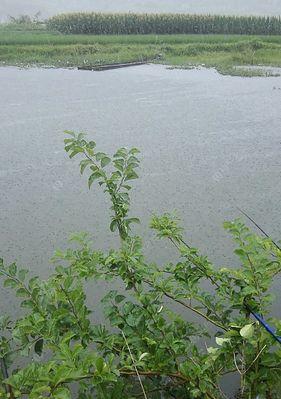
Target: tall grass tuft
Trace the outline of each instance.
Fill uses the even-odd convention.
[[[114,14],[110,13],[87,13],[77,13],[61,14],[50,18],[47,22],[49,29],[68,34],[115,34],[119,35],[124,34],[236,34],[259,35],[281,35],[281,20],[280,16],[272,17],[246,16],[230,16],[208,15],[172,14],[149,14],[119,13]]]

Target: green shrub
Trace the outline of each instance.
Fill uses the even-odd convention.
[[[236,34],[259,35],[276,35],[281,34],[281,21],[280,17],[260,17],[238,16],[202,15],[178,14],[140,14],[126,13],[122,14],[98,13],[70,13],[68,14],[61,14],[50,18],[47,22],[49,29],[69,34],[175,34]]]
[[[121,247],[107,251],[93,249],[86,234],[74,235],[71,240],[77,244],[77,248],[57,252],[54,260],[56,267],[52,275],[46,280],[30,276],[28,271],[19,269],[15,264],[9,265],[0,262],[0,273],[5,279],[4,286],[12,288],[21,299],[21,305],[26,311],[18,320],[12,321],[5,317],[1,317],[0,354],[1,367],[0,394],[3,398],[56,399],[72,398],[71,388],[75,382],[79,392],[75,397],[80,399],[179,398],[198,398],[221,399],[226,398],[220,387],[222,377],[229,373],[236,373],[240,379],[240,398],[280,399],[281,347],[268,332],[251,317],[250,310],[263,315],[280,335],[281,321],[270,316],[273,298],[270,292],[271,285],[281,270],[281,250],[271,239],[254,234],[239,220],[225,224],[225,228],[233,237],[240,266],[236,268],[219,268],[186,241],[178,219],[170,214],[152,217],[151,226],[159,239],[165,239],[178,251],[179,261],[160,266],[145,260],[141,239],[133,233],[135,223],[139,223],[139,219],[130,215],[130,198],[131,182],[138,177],[138,150],[121,148],[111,157],[97,149],[95,142],[86,140],[83,134],[68,132],[69,136],[65,141],[65,148],[71,158],[80,156],[80,172],[88,174],[89,189],[97,182],[111,201],[111,215],[110,230],[119,234]],[[88,280],[122,282],[124,290],[108,292],[102,302],[110,328],[95,323],[86,302],[85,285]],[[27,365],[18,370],[14,366],[22,357]]]

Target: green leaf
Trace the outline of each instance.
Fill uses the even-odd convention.
[[[34,304],[32,300],[26,299],[28,300],[24,300],[22,301],[20,306],[23,308],[31,308],[31,310],[34,306]]]
[[[104,362],[103,358],[99,357],[96,361],[95,363],[97,371],[100,373],[103,371],[104,367]]]
[[[245,257],[246,253],[247,254],[244,249],[240,248],[236,249],[234,251],[235,254],[241,257]]]
[[[246,325],[240,330],[240,334],[243,338],[248,339],[252,337],[254,333],[254,325],[252,324],[247,324],[249,325]]]
[[[18,286],[17,282],[16,282],[12,279],[6,279],[4,282],[4,287],[11,287],[13,288]]]
[[[97,161],[101,161],[102,159],[102,158],[106,157],[106,154],[102,152],[97,152],[95,155]]]
[[[94,156],[94,150],[93,149],[88,147],[86,150],[88,155],[92,157]]]
[[[8,267],[8,269],[9,273],[13,276],[15,276],[17,272],[17,267],[15,263],[14,263],[12,264]]]
[[[43,339],[39,339],[35,344],[34,349],[37,355],[41,356],[42,354],[44,341]]]
[[[88,183],[89,189],[95,180],[100,178],[101,176],[100,177],[100,172],[93,172],[95,173],[91,174],[88,180]]]
[[[122,148],[118,149],[116,153],[115,153],[113,157],[116,158],[126,158],[127,154],[127,149],[125,148]]]
[[[137,218],[129,218],[131,219],[127,219],[128,224],[129,224],[133,223],[140,224],[140,220]]]
[[[92,149],[96,147],[96,143],[93,141],[89,141],[88,143],[88,147],[90,147]]]
[[[118,225],[117,220],[114,219],[110,224],[110,229],[112,232],[116,231],[116,229]]]
[[[202,392],[197,388],[193,389],[192,388],[191,393],[193,398],[198,398],[202,397]]]
[[[114,160],[114,165],[116,168],[117,169],[121,171],[122,172],[124,168],[124,160],[122,159],[118,159]]]
[[[73,144],[70,144],[65,146],[65,151],[68,152],[73,146]]]
[[[75,132],[69,130],[65,130],[64,133],[70,135],[75,138]]]
[[[134,164],[136,166],[140,165],[139,164],[139,160],[134,156],[130,156],[128,160],[128,164]]]
[[[88,160],[82,160],[80,163],[80,172],[82,175],[88,165],[92,164],[92,161],[87,159]]]
[[[29,357],[30,350],[29,345],[27,345],[21,349],[20,352],[21,356],[27,357],[28,355]]]
[[[24,269],[23,269],[19,271],[18,276],[19,280],[23,282],[24,281],[26,276],[28,273],[28,271]]]
[[[126,297],[123,295],[116,295],[115,300],[116,303],[118,304],[122,302]]]
[[[112,160],[108,157],[103,157],[101,160],[101,167],[103,168],[108,165],[111,161]]]
[[[125,179],[125,181],[136,179],[138,178],[138,176],[136,172],[132,170],[131,172],[130,170],[129,174],[128,172]]]
[[[54,399],[71,399],[71,395],[69,389],[64,387],[59,387],[61,388],[58,388],[54,391],[52,396],[53,396]]]
[[[146,353],[142,353],[139,358],[139,362],[140,361],[145,358],[145,357],[149,355],[149,353],[145,352]]]
[[[69,156],[71,158],[72,158],[79,153],[83,153],[84,151],[82,147],[75,147],[73,151]]]
[[[209,347],[208,346],[207,351],[208,353],[214,355],[212,354],[216,354],[219,350],[219,348]]]
[[[135,316],[133,316],[135,315],[131,313],[127,315],[126,319],[126,323],[131,327],[133,327],[137,325],[138,321],[137,317]]]
[[[37,286],[38,286],[39,279],[36,275],[35,277],[31,278],[28,284],[29,289],[32,289],[36,287]]]
[[[229,338],[217,337],[215,338],[217,345],[221,346],[225,343],[229,342],[232,340]]]
[[[65,344],[69,344],[71,340],[75,335],[76,334],[72,332],[68,332],[68,333],[64,335],[61,341],[61,342]]]
[[[133,155],[140,153],[140,150],[138,148],[134,147],[128,152]]]
[[[16,292],[16,296],[21,297],[27,297],[28,295],[28,294],[24,288],[19,288]]]
[[[91,171],[94,172],[98,172],[99,171],[99,167],[95,165],[91,165],[90,168]]]
[[[68,139],[64,139],[64,143],[67,144],[75,142],[74,141],[74,139],[66,138]]]

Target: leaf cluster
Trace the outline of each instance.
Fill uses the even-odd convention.
[[[179,220],[174,214],[154,215],[150,225],[158,238],[166,240],[178,251],[178,261],[160,265],[146,261],[141,238],[134,234],[132,225],[140,220],[130,215],[130,200],[131,180],[138,178],[136,171],[139,165],[138,150],[121,148],[112,157],[97,150],[95,142],[86,140],[85,135],[68,132],[69,137],[65,139],[65,148],[70,157],[80,156],[80,171],[87,174],[89,188],[97,181],[111,201],[111,232],[117,232],[120,238],[120,248],[107,251],[93,249],[87,235],[83,233],[70,238],[77,245],[64,251],[57,251],[53,260],[55,265],[54,272],[45,280],[31,276],[28,271],[18,268],[16,264],[6,265],[1,259],[0,272],[4,279],[4,285],[13,289],[26,312],[14,322],[4,316],[0,320],[0,358],[1,362],[0,395],[5,398],[46,398],[67,399],[73,397],[73,383],[79,399],[154,398],[201,398],[222,399],[227,397],[220,386],[225,374],[234,373],[240,377],[240,398],[280,398],[281,349],[277,341],[252,317],[251,312],[261,315],[275,328],[277,336],[281,334],[281,320],[271,317],[272,294],[271,287],[281,268],[281,250],[271,239],[255,234],[240,220],[225,223],[224,227],[231,234],[236,247],[235,252],[239,260],[239,267],[217,267],[186,240]],[[107,324],[96,324],[94,309],[89,309],[85,292],[87,281],[117,281],[120,290],[108,291],[101,304]],[[19,369],[14,366],[22,357],[25,365]]]

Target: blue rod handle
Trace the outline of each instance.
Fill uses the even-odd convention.
[[[276,334],[275,330],[270,326],[266,322],[261,316],[256,313],[252,311],[248,305],[246,305],[246,306],[251,314],[256,318],[265,329],[275,340],[281,344],[281,337],[277,335]]]

